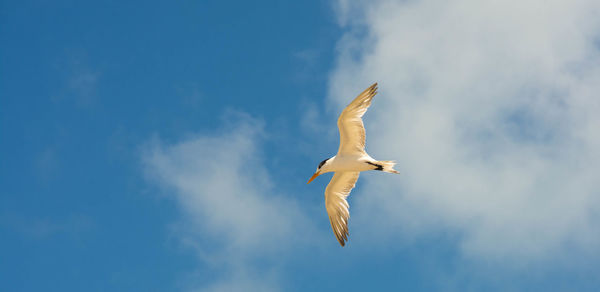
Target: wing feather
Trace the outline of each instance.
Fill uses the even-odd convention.
[[[341,246],[344,246],[349,234],[348,231],[349,205],[346,199],[354,187],[359,176],[359,172],[336,172],[325,190],[325,203],[330,222],[334,233]]]
[[[338,152],[340,154],[363,154],[365,146],[366,134],[363,122],[362,117],[366,112],[371,103],[372,99],[377,93],[377,83],[375,83],[361,93],[343,110],[339,117],[337,122],[340,134],[340,144]]]

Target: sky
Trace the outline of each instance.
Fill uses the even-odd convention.
[[[600,130],[600,2],[593,0],[556,1],[426,0],[324,1],[34,1],[0,1],[0,291],[290,291],[597,291],[600,287]],[[337,116],[346,104],[373,82],[379,82],[379,93],[364,118],[367,134],[367,152],[378,160],[396,160],[400,175],[364,172],[350,196],[349,242],[342,249],[332,233],[322,197],[331,175],[322,175],[310,184],[305,184],[321,160],[333,156],[338,146]]]

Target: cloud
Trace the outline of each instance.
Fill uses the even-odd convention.
[[[176,143],[168,144],[156,139],[145,148],[143,162],[149,178],[164,188],[164,192],[175,200],[183,213],[181,220],[174,225],[175,232],[186,246],[194,249],[205,268],[202,273],[213,272],[219,275],[216,279],[201,281],[190,279],[190,288],[214,291],[261,291],[278,290],[277,266],[287,258],[286,252],[291,243],[303,245],[311,231],[294,201],[283,192],[275,188],[264,165],[260,141],[265,135],[261,122],[242,114],[233,114],[228,118],[225,126],[217,134],[195,136]]]
[[[60,161],[59,156],[54,148],[46,148],[40,153],[35,161],[35,166],[39,177],[43,182],[47,182],[52,180],[57,177],[60,169]]]
[[[12,211],[8,211],[3,213],[0,217],[0,226],[5,226],[16,231],[27,238],[40,240],[58,236],[78,236],[94,227],[94,222],[88,216],[80,214],[71,214],[59,219],[54,219],[38,217],[29,217],[18,214]]]
[[[93,105],[97,94],[99,81],[102,73],[90,63],[88,55],[84,50],[78,49],[67,49],[67,55],[57,62],[58,71],[62,79],[63,83],[59,92],[51,98],[56,102],[65,101],[73,102],[79,106],[86,107]]]
[[[375,159],[397,159],[401,176],[390,181],[388,176],[372,176],[361,191],[370,195],[357,197],[358,203],[371,209],[363,218],[355,218],[355,224],[368,225],[366,216],[386,223],[368,227],[374,238],[411,238],[451,230],[456,236],[463,255],[474,258],[513,261],[535,261],[577,253],[591,254],[598,251],[600,236],[598,232],[600,204],[600,98],[600,58],[598,46],[600,35],[600,1],[486,1],[465,0],[461,1],[340,1],[340,18],[346,20],[346,32],[339,43],[337,64],[331,76],[330,100],[340,109],[354,96],[374,81],[380,81],[380,92],[365,119],[368,133],[368,151]]]

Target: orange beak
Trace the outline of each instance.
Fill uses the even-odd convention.
[[[307,183],[308,184],[314,180],[314,179],[320,175],[320,172],[315,172],[317,173],[314,173]]]

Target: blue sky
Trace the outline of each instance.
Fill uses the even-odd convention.
[[[326,1],[196,1],[158,2],[4,1],[0,3],[0,162],[0,291],[284,291],[369,290],[444,291],[598,291],[600,200],[600,138],[598,134],[600,101],[599,3],[588,1],[486,3],[479,1],[355,1]],[[380,81],[380,92],[366,116],[367,149],[376,159],[397,159],[400,176],[365,172],[351,196],[350,243],[342,249],[331,232],[322,197],[329,175],[305,184],[319,162],[337,150],[336,118],[342,107],[374,81]]]

